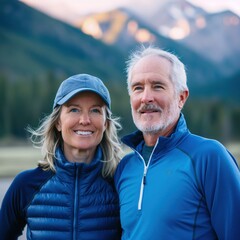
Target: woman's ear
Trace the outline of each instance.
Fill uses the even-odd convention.
[[[105,127],[105,131],[109,126],[109,121],[110,121],[108,117],[108,113],[106,108],[105,115],[105,121],[104,125]]]
[[[59,119],[55,126],[60,133],[61,130],[61,123]]]

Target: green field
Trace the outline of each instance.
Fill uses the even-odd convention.
[[[240,143],[231,143],[233,144],[229,144],[226,146],[228,149],[234,156],[237,160],[238,162],[239,167],[240,165]]]
[[[39,149],[36,149],[31,146],[22,146],[20,147],[0,147],[0,177],[12,177],[14,176],[21,171],[31,168],[33,168],[37,166],[37,162],[41,159],[41,154]]]
[[[41,156],[40,149],[36,149],[31,146],[23,146],[19,147],[0,147],[0,178],[7,177],[12,177],[14,176],[21,171],[31,168],[33,168],[37,166],[37,162],[41,159]],[[231,153],[237,158],[239,166],[240,164],[240,143],[236,143],[234,144],[227,145],[227,146]]]

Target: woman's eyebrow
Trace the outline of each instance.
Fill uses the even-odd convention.
[[[73,103],[66,103],[66,106],[69,107],[75,106],[76,107],[80,105]]]

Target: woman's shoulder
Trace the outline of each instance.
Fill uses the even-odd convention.
[[[15,179],[14,177],[14,182],[18,183],[19,184],[31,181],[38,182],[43,180],[47,178],[52,176],[54,173],[51,171],[46,171],[41,168],[41,167],[37,167],[33,169],[30,169],[23,171],[16,175]]]
[[[2,203],[3,208],[9,209],[9,207],[15,209],[13,210],[19,213],[28,205],[32,198],[41,188],[54,174],[52,171],[43,171],[40,167],[36,167],[38,168],[23,171],[21,172],[15,177],[7,190]]]
[[[41,186],[51,178],[54,174],[52,171],[45,171],[41,168],[40,167],[36,167],[36,168],[23,171],[16,175],[16,176],[13,180],[11,185],[10,188],[13,191],[20,191],[21,193],[28,194],[31,192],[33,192],[40,188],[41,188]]]

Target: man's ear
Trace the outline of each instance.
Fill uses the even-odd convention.
[[[189,95],[189,91],[187,90],[185,90],[181,92],[179,96],[179,104],[178,105],[180,109],[182,109]]]

